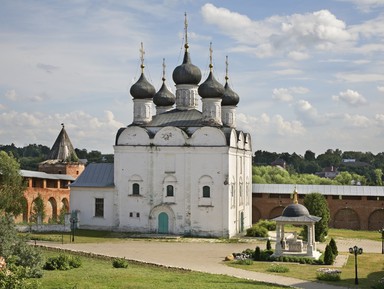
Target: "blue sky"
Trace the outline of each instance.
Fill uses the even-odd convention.
[[[52,146],[63,122],[75,148],[112,153],[115,136],[118,129],[132,122],[132,98],[128,91],[140,74],[140,43],[144,42],[146,75],[158,91],[161,85],[163,57],[166,63],[166,83],[171,90],[175,91],[172,76],[173,69],[182,62],[183,49],[184,11],[188,16],[188,35],[192,62],[202,70],[203,80],[208,76],[209,45],[212,41],[214,72],[216,78],[224,84],[225,70],[225,56],[229,57],[229,84],[241,96],[237,111],[238,129],[251,133],[254,151],[259,150],[304,154],[307,149],[319,154],[331,148],[345,151],[384,152],[384,0],[336,0],[312,1],[304,0],[234,1],[166,0],[162,1],[122,0],[98,1],[85,0],[43,1],[0,0],[0,144],[15,143],[18,147],[33,143]]]

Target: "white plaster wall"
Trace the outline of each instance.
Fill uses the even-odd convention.
[[[112,229],[116,227],[116,218],[115,213],[116,211],[114,199],[115,195],[115,191],[114,188],[91,188],[71,187],[71,191],[70,206],[71,210],[78,211],[79,223],[79,228],[90,227],[92,226],[94,228]],[[104,198],[104,217],[95,217],[95,198]]]
[[[119,216],[120,229],[124,230],[146,232],[157,232],[158,213],[166,211],[170,218],[170,233],[179,234],[207,235],[228,237],[238,233],[240,226],[240,212],[244,213],[244,229],[251,225],[251,203],[246,199],[252,195],[244,195],[250,189],[246,187],[246,179],[251,176],[251,152],[228,147],[224,142],[225,138],[220,130],[212,128],[195,132],[200,136],[194,139],[193,146],[189,145],[178,146],[174,144],[173,136],[177,136],[177,143],[180,143],[180,136],[187,138],[186,134],[180,134],[179,129],[166,128],[167,133],[170,137],[162,138],[161,145],[151,145],[147,146],[135,145],[115,146],[115,185],[118,192]],[[230,186],[227,181],[232,179],[234,184],[236,193],[239,194],[240,180],[243,180],[243,203],[239,203],[239,196],[236,196],[236,206],[231,208]],[[211,178],[211,199],[202,198],[202,189],[199,183],[203,176]],[[165,198],[165,180],[172,178],[175,191],[175,197],[169,199]],[[132,196],[131,188],[132,180],[139,182],[141,187],[140,196]],[[239,141],[234,130],[230,142],[237,146],[238,142],[243,142],[240,146],[244,147],[244,137],[239,133],[240,139]],[[215,137],[216,146],[212,146],[210,137]],[[132,212],[134,217],[129,217]],[[135,217],[138,212],[140,217]]]

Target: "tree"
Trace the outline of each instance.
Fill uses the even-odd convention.
[[[307,161],[315,161],[316,158],[315,153],[309,150],[307,150],[304,155],[304,159]]]
[[[28,280],[30,278],[42,277],[42,271],[41,267],[42,263],[42,257],[40,251],[35,247],[27,244],[25,239],[19,236],[14,224],[13,217],[7,214],[0,216],[0,256],[4,258],[7,270],[0,270],[0,288],[21,288],[25,289],[30,288],[37,288],[36,282]]]
[[[330,246],[331,245],[327,245],[325,249],[324,256],[324,264],[327,265],[332,265],[334,261],[334,257],[335,257],[332,252],[332,250]]]
[[[304,199],[304,205],[308,210],[310,214],[316,216],[321,217],[320,221],[316,223],[315,228],[315,240],[320,242],[324,241],[328,233],[328,225],[330,218],[330,213],[327,202],[325,198],[322,194],[318,193],[312,193],[306,195]]]
[[[44,202],[40,194],[41,193],[39,193],[37,198],[33,201],[31,217],[31,221],[37,223],[38,219],[38,215],[39,216],[41,217],[41,221],[43,221],[45,217],[45,207]]]
[[[329,243],[329,245],[331,249],[334,256],[337,256],[338,254],[338,249],[335,241],[332,237]]]
[[[7,214],[12,214],[15,216],[21,213],[23,209],[22,205],[24,197],[24,192],[26,188],[26,184],[23,178],[20,174],[20,168],[19,164],[13,156],[3,151],[0,151],[0,211],[3,211]]]

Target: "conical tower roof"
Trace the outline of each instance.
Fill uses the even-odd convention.
[[[77,162],[78,158],[72,144],[68,135],[64,127],[64,124],[62,124],[62,128],[56,140],[51,149],[47,159],[50,160],[58,160],[64,162]]]

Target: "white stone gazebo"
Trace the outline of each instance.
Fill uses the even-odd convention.
[[[275,251],[273,256],[277,257],[282,256],[291,256],[293,255],[309,257],[317,259],[320,257],[321,253],[316,250],[315,233],[315,223],[322,219],[319,217],[310,215],[308,209],[304,206],[298,203],[297,195],[297,191],[295,188],[293,200],[293,203],[289,205],[283,210],[282,215],[271,220],[276,221],[276,240]],[[295,231],[293,238],[286,238],[285,233],[284,226],[289,224],[294,225],[306,225],[308,229],[307,233],[308,239],[306,247],[302,240],[298,240]]]

